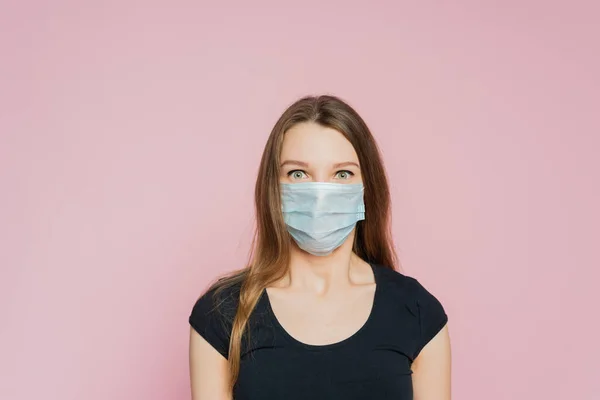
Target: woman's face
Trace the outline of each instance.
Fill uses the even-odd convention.
[[[363,183],[357,154],[350,142],[339,131],[311,122],[296,124],[285,133],[281,155],[280,183],[321,182],[340,183],[344,184],[357,183]]]

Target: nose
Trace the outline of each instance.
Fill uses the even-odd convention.
[[[328,182],[329,178],[326,171],[320,170],[321,171],[316,171],[313,177],[314,178],[313,181],[316,182]]]

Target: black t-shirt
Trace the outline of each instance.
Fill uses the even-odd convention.
[[[367,321],[355,334],[337,343],[326,345],[309,345],[300,342],[287,333],[279,323],[271,309],[267,293],[263,292],[249,321],[248,329],[249,335],[243,338],[240,370],[240,374],[234,390],[234,400],[301,400],[340,399],[413,400],[411,364],[425,345],[443,328],[448,319],[442,304],[415,279],[384,266],[372,265],[375,277],[376,286],[373,306]],[[188,321],[193,328],[224,357],[228,358],[229,336],[238,301],[239,285],[223,291],[218,298],[213,297],[214,291],[210,290],[195,303]]]

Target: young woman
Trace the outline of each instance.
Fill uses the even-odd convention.
[[[415,279],[398,272],[390,232],[390,195],[385,173],[376,143],[364,121],[348,104],[333,96],[302,98],[286,110],[274,126],[263,153],[255,188],[256,230],[250,265],[215,283],[195,304],[191,313],[190,362],[193,400],[272,400],[366,399],[383,400],[450,400],[451,356],[446,312],[440,302]]]

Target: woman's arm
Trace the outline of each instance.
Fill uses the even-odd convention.
[[[414,400],[451,400],[451,354],[449,334],[447,324],[435,336],[421,351],[417,357],[413,362],[411,368],[413,372],[412,378],[413,384]]]
[[[231,400],[232,398],[229,388],[229,381],[228,361],[203,338],[193,329],[190,329],[189,356],[191,389],[192,393],[192,400]]]

